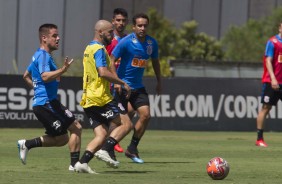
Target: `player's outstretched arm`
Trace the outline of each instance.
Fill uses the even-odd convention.
[[[107,67],[99,67],[98,70],[99,76],[103,78],[112,83],[116,84],[123,85],[127,92],[127,93],[128,99],[131,93],[131,90],[129,86],[122,80],[112,73],[108,69]]]
[[[68,56],[66,57],[65,57],[64,61],[64,65],[60,68],[54,71],[46,72],[42,73],[41,76],[43,81],[45,82],[49,82],[54,80],[58,77],[60,76],[67,71],[71,64],[72,64],[73,60],[74,59],[69,60]]]

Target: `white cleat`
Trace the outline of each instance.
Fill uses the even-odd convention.
[[[69,171],[74,172],[75,171],[73,166],[71,164],[68,169]]]
[[[18,145],[19,157],[21,161],[25,166],[26,163],[26,158],[28,153],[28,149],[25,145],[26,140],[22,139],[23,140],[18,140]]]
[[[103,161],[107,163],[107,165],[108,165],[113,168],[118,168],[119,164],[119,162],[111,158],[109,154],[106,150],[100,150],[102,149],[98,150],[95,154],[95,157],[98,159]]]
[[[82,173],[97,174],[99,173],[95,172],[95,170],[93,170],[89,167],[87,163],[80,164],[82,163],[78,162],[77,162],[74,167],[73,166],[75,172]]]

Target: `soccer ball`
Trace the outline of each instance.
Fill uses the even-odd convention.
[[[225,178],[228,174],[230,169],[228,162],[224,159],[220,157],[214,157],[216,158],[212,158],[208,163],[206,167],[207,174],[213,179],[216,180],[221,180]]]

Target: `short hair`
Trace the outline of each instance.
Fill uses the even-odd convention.
[[[125,17],[128,17],[128,14],[126,10],[122,8],[118,8],[114,9],[113,13],[113,17],[114,19],[116,15],[121,15]]]
[[[147,19],[147,20],[149,24],[149,17],[144,13],[137,13],[139,14],[135,14],[132,19],[133,26],[134,25],[136,25],[136,19],[141,18]]]
[[[41,40],[42,35],[47,35],[48,34],[50,29],[58,29],[57,25],[48,23],[44,24],[39,27],[39,40]]]

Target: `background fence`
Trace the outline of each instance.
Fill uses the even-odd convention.
[[[38,0],[0,0],[0,21],[1,25],[0,34],[1,41],[0,50],[0,74],[22,74],[30,61],[31,57],[39,45],[38,36],[38,27],[44,23],[54,23],[58,25],[61,39],[60,45],[60,49],[53,54],[56,59],[60,59],[67,55],[73,58],[81,58],[84,49],[87,44],[93,37],[93,26],[95,22],[101,18],[111,20],[113,8],[122,7],[128,10],[130,20],[132,15],[138,12],[145,12],[150,8],[155,8],[165,17],[173,22],[176,26],[180,26],[184,21],[196,20],[199,23],[198,32],[204,32],[217,38],[221,37],[231,25],[241,25],[246,22],[251,17],[256,19],[269,14],[276,7],[282,5],[282,0],[206,0],[114,0]]]

